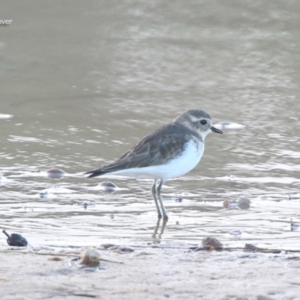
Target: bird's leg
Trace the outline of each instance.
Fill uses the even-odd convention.
[[[158,231],[161,220],[161,218],[158,218],[155,229],[154,228],[154,232],[152,236],[153,239],[157,239],[156,235]]]
[[[160,203],[161,209],[163,215],[163,219],[168,219],[168,216],[163,204],[163,202],[161,196],[161,188],[164,182],[162,179],[161,179],[158,186],[157,187],[156,192],[157,190],[157,197]]]
[[[163,221],[161,231],[159,235],[159,238],[161,238],[164,232],[168,219],[169,218],[164,218]]]
[[[157,179],[155,179],[152,186],[152,192],[153,198],[155,202],[155,204],[157,211],[158,215],[158,219],[161,219],[162,217],[161,211],[160,210],[157,198],[157,189],[156,187],[157,183]]]
[[[161,238],[164,232],[166,225],[168,221],[168,219],[164,218],[162,222],[162,225],[160,233],[158,238],[155,236],[157,235],[161,220],[162,219],[158,219],[156,225],[155,230],[154,228],[154,232],[152,236],[152,237],[154,240],[154,242],[159,242],[159,241]]]

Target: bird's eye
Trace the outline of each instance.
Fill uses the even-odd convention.
[[[202,120],[199,122],[203,125],[207,124],[207,121],[206,120]]]

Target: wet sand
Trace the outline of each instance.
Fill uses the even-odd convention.
[[[72,261],[72,257],[48,255],[38,255],[34,253],[23,254],[18,250],[7,252],[0,251],[1,266],[0,281],[1,299],[145,299],[240,299],[255,299],[259,300],[274,299],[300,299],[300,280],[298,274],[300,263],[298,254],[270,254],[243,252],[242,250],[230,252],[226,251],[201,251],[197,252],[181,249],[145,248],[147,249],[136,249],[131,253],[119,253],[119,251],[99,250],[101,257],[119,263],[107,262],[101,262],[100,268],[94,269],[81,268]],[[54,257],[60,257],[59,261]]]

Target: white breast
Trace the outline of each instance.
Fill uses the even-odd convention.
[[[181,176],[192,170],[199,162],[203,154],[204,150],[204,143],[191,140],[186,145],[185,149],[180,156],[168,161],[165,165],[150,166],[141,168],[133,168],[110,173],[114,175],[121,175],[139,178],[150,179],[161,179],[165,180]]]

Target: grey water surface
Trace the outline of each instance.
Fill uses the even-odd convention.
[[[299,230],[291,231],[290,220],[300,222],[300,196],[299,81],[300,1],[294,1],[67,1],[27,1],[9,1],[1,3],[1,18],[13,20],[11,25],[0,25],[0,117],[1,139],[0,162],[2,176],[0,190],[0,228],[23,234],[32,245],[98,245],[105,242],[132,244],[157,242],[198,244],[204,236],[213,235],[225,244],[240,245],[251,243],[271,248],[299,248]],[[173,119],[182,112],[190,108],[203,109],[212,116],[214,123],[231,122],[246,125],[244,129],[224,129],[224,135],[211,134],[207,137],[205,153],[199,165],[187,175],[167,182],[163,188],[163,195],[170,218],[162,236],[152,238],[157,218],[150,190],[152,182],[120,177],[87,179],[83,173],[117,159],[145,135]],[[224,200],[238,200],[241,195],[252,201],[249,209],[227,209],[223,207]],[[106,193],[98,184],[107,180],[114,182],[119,187],[114,193]],[[46,171],[52,168],[60,168],[67,173],[60,179],[48,178]],[[229,232],[239,230],[243,233],[238,239]],[[5,235],[0,243],[5,244]]]

